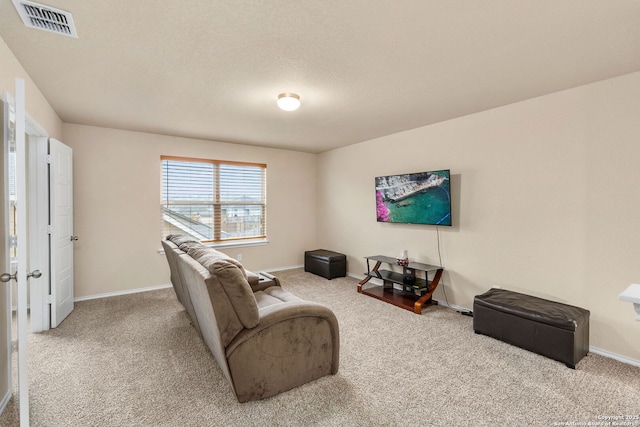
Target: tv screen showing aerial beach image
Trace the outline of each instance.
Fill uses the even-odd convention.
[[[445,170],[375,177],[377,222],[421,224],[451,226],[450,170]]]

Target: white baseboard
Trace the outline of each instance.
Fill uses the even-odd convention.
[[[279,267],[277,268],[263,269],[259,271],[264,271],[269,273],[277,271],[291,270],[294,269],[302,268],[305,266],[303,265],[292,265],[294,266]]]
[[[470,309],[453,304],[451,304],[447,302],[442,300],[438,300],[434,299],[434,301],[437,301],[438,305],[445,306],[443,307],[448,307],[457,311],[468,313],[469,313],[473,312]]]
[[[609,358],[638,367],[640,367],[640,361],[613,353],[596,347],[590,346],[589,351]]]
[[[157,290],[162,289],[170,288],[173,286],[170,284],[163,284],[165,285],[160,285],[142,288],[131,289],[127,290],[112,292],[98,294],[74,298],[74,302],[96,299],[111,297],[144,292]]]
[[[73,298],[75,302],[96,299],[111,297],[150,291],[162,289],[171,288],[172,286],[169,282],[169,284],[160,285],[148,287],[131,289],[120,291],[104,293]],[[274,268],[259,270],[271,273],[269,272],[280,271],[295,269],[303,267],[303,265],[295,265],[291,266]]]

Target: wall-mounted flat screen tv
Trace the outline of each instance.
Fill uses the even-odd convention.
[[[450,170],[445,170],[434,171],[375,177],[377,222],[420,224],[451,226]]]

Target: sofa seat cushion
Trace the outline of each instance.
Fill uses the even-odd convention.
[[[302,301],[302,299],[296,296],[285,290],[279,286],[272,286],[263,290],[255,292],[254,294],[259,310],[263,309],[274,304],[293,301]]]

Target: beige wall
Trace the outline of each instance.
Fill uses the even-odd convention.
[[[640,215],[636,212],[640,206],[640,169],[637,161],[640,157],[640,72],[621,77],[323,153],[319,158],[318,233],[320,245],[347,253],[350,273],[361,276],[366,267],[363,256],[378,254],[395,256],[403,249],[408,249],[410,259],[439,265],[438,236],[436,227],[377,223],[375,213],[374,176],[449,168],[452,174],[453,226],[439,228],[442,264],[445,268],[444,282],[435,297],[461,307],[472,308],[473,297],[494,285],[584,307],[591,311],[591,345],[640,361],[640,322],[636,322],[632,305],[619,301],[618,296],[629,284],[640,281]]]
[[[15,96],[15,79],[20,78],[25,80],[26,101],[26,109],[28,114],[43,128],[48,132],[49,136],[59,139],[62,139],[62,122],[51,106],[20,64],[8,47],[2,38],[0,38],[0,91],[5,90],[9,92],[12,96]]]
[[[160,155],[169,155],[262,163],[267,163],[267,220],[269,245],[228,249],[223,251],[234,257],[242,253],[242,263],[251,271],[302,264],[304,251],[316,246],[316,156],[304,153],[109,129],[87,126],[64,124],[64,142],[74,149],[74,233],[80,237],[75,244],[75,292],[77,297],[169,284],[169,271],[165,257],[157,252],[160,248]]]

